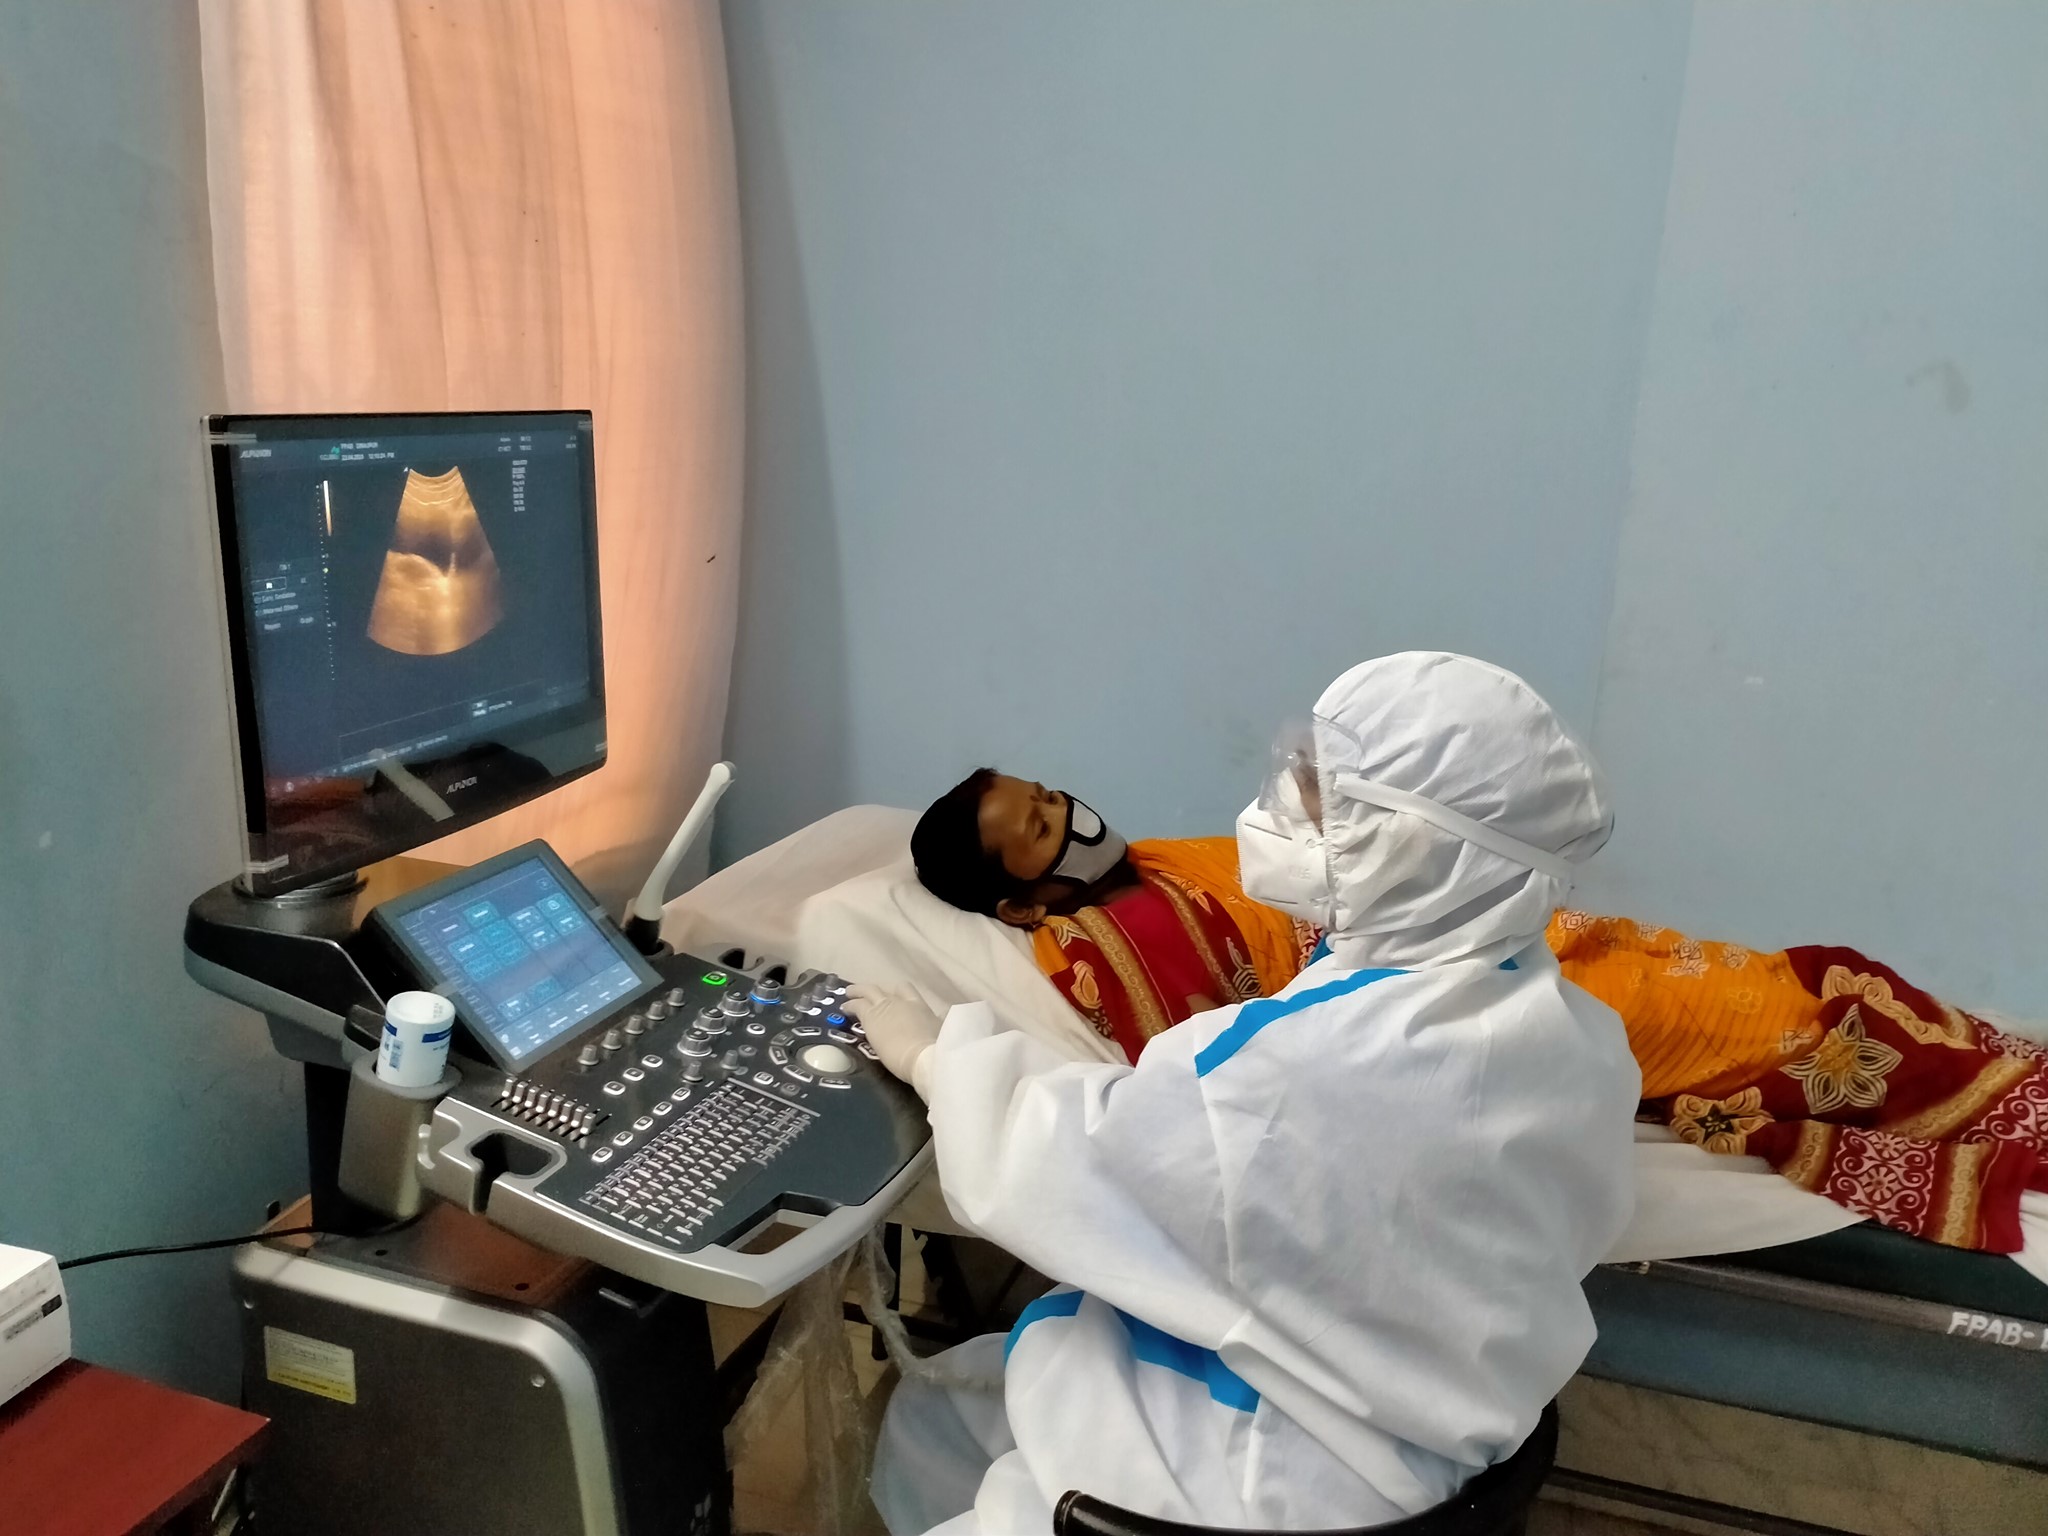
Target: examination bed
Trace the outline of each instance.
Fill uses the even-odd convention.
[[[1638,1128],[1639,1217],[1608,1263],[1586,1280],[1600,1335],[1583,1373],[1598,1380],[1882,1436],[2048,1473],[2048,1196],[2029,1195],[2023,1211],[2028,1250],[2012,1258],[1943,1248],[1882,1229],[1774,1175],[1759,1159],[1717,1156],[1646,1125]],[[879,983],[915,987],[934,1006],[975,998],[989,1001],[1005,1024],[1054,1040],[1079,1058],[1122,1059],[1073,1013],[1033,965],[1021,934],[941,904],[917,887],[906,854],[914,813],[867,805],[838,812],[727,868],[668,905],[663,933],[680,947],[735,946]],[[899,1211],[904,1225],[943,1232],[952,1226],[935,1187],[915,1192]]]
[[[1602,1266],[1585,1281],[1600,1333],[1583,1370],[1597,1378],[1917,1443],[2048,1472],[2048,1286],[2002,1257],[1940,1247],[1865,1223],[1799,1242],[1728,1255]]]

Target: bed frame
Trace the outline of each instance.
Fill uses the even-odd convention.
[[[1941,1247],[1868,1224],[1798,1243],[1731,1256],[1604,1266],[1586,1280],[1600,1334],[1584,1369],[1592,1377],[1887,1437],[2048,1472],[2048,1288],[2005,1257]]]

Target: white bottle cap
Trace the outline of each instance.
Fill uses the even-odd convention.
[[[387,1001],[376,1076],[399,1087],[427,1087],[438,1081],[445,1070],[455,1015],[453,1003],[437,994],[423,991],[398,992]]]

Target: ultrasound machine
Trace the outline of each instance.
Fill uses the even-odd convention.
[[[674,954],[641,922],[624,932],[549,846],[537,840],[456,871],[403,855],[602,767],[606,742],[592,426],[588,412],[389,416],[222,416],[209,422],[246,850],[244,871],[192,901],[184,935],[189,975],[264,1015],[277,1050],[303,1064],[311,1193],[235,1259],[246,1402],[274,1424],[253,1484],[256,1528],[297,1533],[726,1533],[731,1516],[721,1430],[736,1383],[714,1367],[705,1303],[762,1308],[859,1242],[930,1163],[930,1133],[917,1098],[878,1066],[837,977]],[[449,1069],[431,1089],[394,1090],[371,1071],[387,998],[407,989],[439,992],[456,1010]]]

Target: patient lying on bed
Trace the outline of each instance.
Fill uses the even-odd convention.
[[[1785,1178],[1895,1229],[1952,1246],[2013,1253],[2023,1245],[2017,1206],[2025,1188],[2048,1190],[2048,1052],[1919,991],[1890,969],[1852,950],[1808,945],[1766,954],[1627,919],[1560,911],[1546,935],[1564,973],[1620,1013],[1643,1076],[1643,1116],[1714,1152],[1764,1156]],[[1134,1061],[1153,1036],[1205,1008],[1278,992],[1304,967],[1316,935],[1243,896],[1232,838],[1142,841],[1089,882],[1062,878],[1072,798],[983,768],[927,809],[911,840],[920,883],[945,901],[1029,931],[1036,963],[1079,1014]]]
[[[1053,873],[1069,840],[1070,796],[981,768],[928,808],[912,837],[912,852],[922,884],[949,903],[1029,931],[1036,962],[1066,1000],[1098,1032],[1135,1060],[1149,1038],[1198,1011],[1277,992],[1301,970],[1317,937],[1312,929],[1245,897],[1238,882],[1236,844],[1230,837],[1135,842],[1107,871],[1087,883]]]

